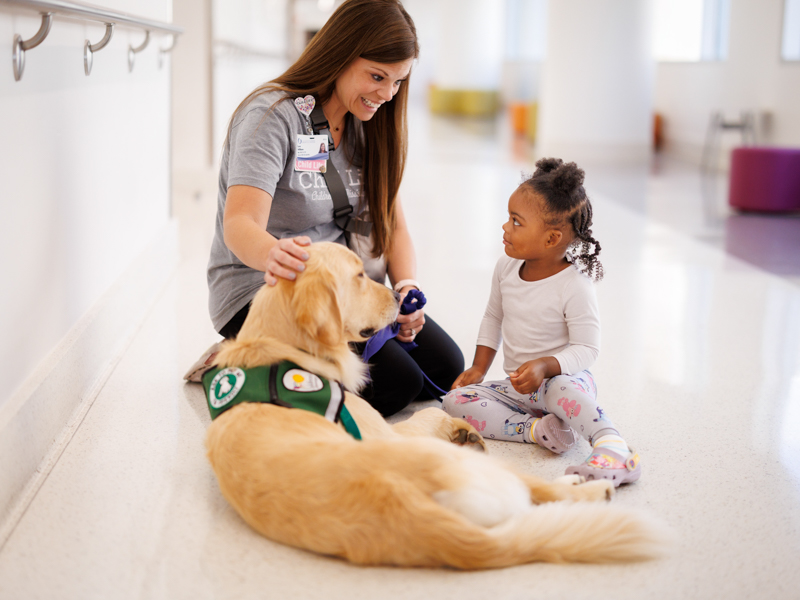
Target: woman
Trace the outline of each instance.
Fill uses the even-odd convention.
[[[416,258],[398,194],[407,152],[406,110],[408,78],[419,49],[413,22],[398,0],[347,0],[338,8],[295,63],[284,74],[254,91],[239,105],[232,119],[221,163],[217,222],[208,271],[211,318],[216,329],[226,338],[234,338],[245,319],[251,299],[262,284],[275,285],[278,277],[292,279],[303,270],[307,244],[319,241],[346,242],[349,238],[334,219],[331,196],[322,173],[297,169],[297,145],[312,132],[309,114],[312,104],[321,106],[335,146],[328,159],[341,177],[349,201],[357,214],[372,220],[372,256],[384,259],[391,284],[402,297],[415,287]],[[369,359],[372,383],[360,393],[387,417],[413,401],[435,397],[424,389],[424,374],[445,391],[463,370],[463,356],[454,341],[422,309],[411,314],[398,316],[399,334]],[[417,348],[405,352],[398,342],[416,342]],[[383,271],[375,278],[385,281]]]

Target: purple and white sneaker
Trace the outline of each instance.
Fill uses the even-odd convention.
[[[583,464],[565,469],[565,475],[579,475],[587,481],[604,479],[609,480],[617,487],[623,484],[635,482],[641,477],[641,469],[639,455],[631,448],[629,453],[624,456],[617,452],[607,448],[599,447],[594,449],[590,455]]]
[[[575,435],[572,428],[553,414],[548,414],[536,421],[532,431],[533,440],[539,445],[547,449],[556,454],[560,454],[571,448],[575,442]]]

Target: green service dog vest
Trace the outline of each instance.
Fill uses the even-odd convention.
[[[212,420],[227,410],[243,402],[270,403],[283,407],[304,409],[322,416],[334,423],[341,421],[348,433],[358,440],[362,439],[357,425],[344,404],[344,390],[340,383],[333,382],[304,370],[297,365],[288,361],[284,361],[277,364],[244,369],[235,367],[215,368],[203,374],[203,383]]]

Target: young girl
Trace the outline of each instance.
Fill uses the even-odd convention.
[[[594,447],[584,463],[567,469],[565,474],[577,474],[589,479],[610,479],[616,486],[638,480],[641,472],[638,456],[629,447],[596,400],[596,386],[589,369],[599,354],[600,328],[596,297],[592,282],[602,280],[603,268],[598,259],[600,245],[592,236],[592,207],[583,187],[584,172],[573,163],[564,164],[560,159],[548,158],[537,161],[534,176],[523,182],[511,196],[508,204],[509,220],[503,225],[505,253],[495,268],[489,300],[479,332],[473,365],[458,377],[443,402],[444,410],[473,424],[486,438],[538,444],[559,455],[574,445],[576,432]],[[508,379],[481,383],[502,341]]]

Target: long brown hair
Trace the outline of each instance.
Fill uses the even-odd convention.
[[[419,49],[414,22],[398,0],[346,0],[335,11],[322,28],[312,39],[300,57],[286,72],[250,93],[235,111],[234,115],[258,95],[273,91],[283,91],[287,97],[313,95],[322,105],[331,98],[338,78],[357,57],[387,65],[418,57]],[[406,118],[409,77],[401,85],[393,100],[384,104],[370,120],[362,123],[361,132],[352,143],[362,159],[363,179],[362,189],[373,222],[374,242],[372,253],[378,256],[391,250],[391,236],[396,224],[396,199],[404,171],[407,153],[407,125]],[[346,128],[340,145],[348,148]]]

